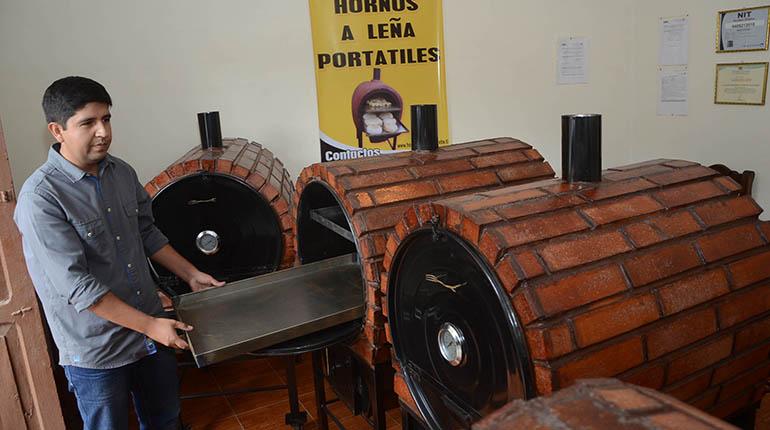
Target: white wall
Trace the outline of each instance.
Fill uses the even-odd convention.
[[[768,53],[713,54],[716,11],[762,3],[727,0],[583,0],[579,1],[533,0],[444,0],[445,53],[451,137],[454,142],[504,135],[519,137],[537,147],[558,171],[560,164],[560,114],[576,112],[596,112],[604,114],[604,166],[609,166],[651,158],[678,157],[707,163],[722,162],[736,169],[752,169],[758,172],[757,198],[770,208],[770,187],[763,172],[769,153],[761,139],[768,116],[767,107],[727,107],[712,105],[714,63],[736,60],[767,61]],[[294,177],[305,166],[319,160],[317,114],[308,6],[306,0],[230,0],[223,2],[180,0],[115,2],[109,1],[0,0],[0,109],[17,187],[44,160],[49,142],[39,103],[45,86],[61,76],[77,74],[95,78],[106,86],[115,100],[113,153],[132,163],[146,181],[198,142],[196,111],[221,110],[223,134],[250,138],[266,145],[283,160]],[[690,115],[682,119],[655,116],[658,17],[690,13]],[[560,36],[590,37],[590,85],[556,86],[556,45]]]
[[[629,103],[633,108],[633,133],[632,158],[641,160],[663,156],[689,159],[706,164],[722,163],[736,170],[754,170],[757,174],[753,195],[764,208],[770,209],[770,112],[767,106],[735,106],[714,104],[715,64],[720,63],[743,62],[767,62],[770,58],[768,51],[715,54],[717,11],[765,5],[767,1],[745,0],[647,0],[634,2],[635,30],[636,40],[633,60],[635,75],[633,83],[634,93]],[[685,117],[665,117],[656,115],[658,35],[658,21],[660,17],[682,16],[689,13],[689,114]]]

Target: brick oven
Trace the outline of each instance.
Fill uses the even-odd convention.
[[[387,243],[382,269],[387,341],[394,345],[396,375],[395,388],[403,404],[431,429],[469,428],[471,424],[512,400],[551,394],[582,378],[611,377],[661,391],[716,416],[724,418],[759,399],[770,370],[770,223],[758,220],[761,208],[733,179],[691,161],[661,159],[604,170],[599,182],[570,182],[552,179],[463,195],[412,206],[401,217]]]
[[[222,140],[221,135],[209,139],[203,127],[204,122],[200,116],[202,144],[190,150],[147,183],[145,188],[153,200],[153,212],[157,226],[163,231],[177,251],[201,269],[228,282],[259,275],[292,266],[295,260],[294,245],[294,222],[289,212],[292,199],[293,185],[289,174],[272,152],[258,143],[239,138],[229,138]],[[160,266],[152,266],[159,278],[161,288],[173,295],[188,292],[188,287]],[[217,114],[214,135],[218,134],[219,127]]]
[[[296,249],[299,262],[306,264],[344,254],[357,253],[360,259],[366,307],[362,336],[349,348],[332,348],[329,353],[331,374],[330,379],[341,398],[357,413],[379,414],[384,422],[383,398],[392,394],[391,376],[383,376],[383,371],[392,374],[389,350],[385,344],[380,283],[386,240],[405,210],[413,205],[439,198],[553,177],[554,172],[538,152],[526,143],[510,138],[497,138],[454,145],[431,152],[423,151],[406,152],[376,157],[318,164],[305,168],[299,176],[293,205],[297,222]]]

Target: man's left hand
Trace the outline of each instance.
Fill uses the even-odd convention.
[[[214,279],[211,275],[198,271],[192,276],[188,282],[193,292],[216,287],[220,287],[226,284],[225,282]]]

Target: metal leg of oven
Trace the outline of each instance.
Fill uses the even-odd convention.
[[[307,416],[306,412],[300,410],[297,390],[296,371],[296,355],[288,355],[286,358],[286,370],[288,390],[290,411],[285,417],[285,423],[297,430],[302,430],[304,425],[307,421]]]
[[[374,371],[373,392],[371,396],[372,417],[374,428],[376,430],[386,430],[386,410],[383,393],[386,385],[386,379],[389,375],[390,363],[386,363],[384,364],[378,364],[374,366]]]
[[[324,383],[324,377],[321,354],[325,350],[317,350],[312,352],[312,363],[314,382],[314,386],[316,401],[317,419],[317,423],[319,430],[328,430],[328,419],[326,409],[326,403]]]

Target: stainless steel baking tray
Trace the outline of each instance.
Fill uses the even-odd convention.
[[[178,319],[195,327],[192,331],[186,333],[191,351],[199,368],[245,353],[259,350],[295,338],[363,317],[365,308],[363,287],[360,266],[354,253],[231,283],[225,286],[177,296],[174,301]]]

